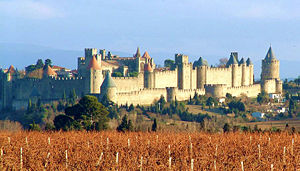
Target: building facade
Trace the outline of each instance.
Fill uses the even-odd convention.
[[[246,61],[243,57],[239,61],[237,52],[232,52],[226,66],[222,67],[210,67],[205,60],[201,57],[193,63],[189,62],[188,56],[181,54],[175,54],[174,67],[170,68],[156,68],[154,61],[146,51],[142,56],[139,47],[133,57],[120,57],[112,54],[104,49],[99,51],[96,49],[85,49],[85,56],[78,58],[77,76],[67,77],[58,77],[57,73],[49,66],[44,66],[43,71],[43,77],[39,79],[35,78],[25,77],[20,78],[18,71],[11,66],[8,70],[1,69],[0,74],[0,109],[11,108],[15,109],[26,108],[29,99],[40,99],[43,103],[47,103],[61,99],[63,95],[75,90],[76,94],[80,97],[87,94],[93,94],[101,99],[105,94],[116,104],[150,105],[163,95],[167,101],[178,100],[186,100],[196,93],[200,95],[208,94],[219,98],[224,97],[229,93],[235,96],[245,95],[251,97],[255,97],[262,91],[269,93],[282,93],[282,82],[279,77],[279,60],[276,59],[271,47],[270,47],[265,58],[262,61],[261,83],[254,83],[253,64],[249,57]],[[114,77],[115,73],[121,73],[123,76]],[[134,77],[129,75],[133,73],[138,73]]]

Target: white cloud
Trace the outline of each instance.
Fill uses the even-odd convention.
[[[45,19],[63,17],[64,13],[55,8],[48,4],[41,2],[43,1],[27,0],[3,0],[5,1],[0,1],[0,14],[2,13],[7,16],[11,16],[18,17],[34,19]]]

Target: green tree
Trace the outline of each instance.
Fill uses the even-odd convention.
[[[26,113],[31,113],[32,111],[32,102],[30,98],[28,101],[28,104]]]
[[[101,100],[101,103],[106,107],[107,107],[112,104],[114,103],[108,98],[107,94],[104,94],[104,95]]]
[[[66,120],[72,124],[69,124],[65,127],[70,127],[74,126],[74,128],[78,128],[76,124],[78,124],[82,127],[87,130],[100,130],[105,129],[109,126],[107,126],[108,118],[107,119],[108,112],[104,106],[100,103],[98,101],[96,97],[87,95],[80,99],[79,103],[65,109],[65,114],[70,118],[61,118],[64,119],[68,119]],[[75,127],[73,123],[74,121],[75,125]]]
[[[134,108],[133,104],[131,104],[128,109],[128,113],[129,112],[134,110]]]
[[[113,77],[123,77],[123,74],[120,72],[115,72],[110,75]]]
[[[164,67],[169,67],[170,69],[174,69],[175,67],[175,61],[170,59],[166,59],[164,62]]]
[[[33,123],[29,125],[29,130],[32,131],[41,131],[40,126],[33,121]]]
[[[210,107],[214,105],[215,103],[216,105],[216,101],[213,97],[209,97],[206,101],[206,105]]]
[[[76,93],[76,89],[75,91],[74,87],[72,91],[70,91],[69,98],[69,103],[73,105],[74,104],[75,104],[77,96]]]
[[[73,119],[72,117],[65,115],[62,114],[57,116],[54,119],[54,123],[56,130],[61,130],[65,131],[74,130],[80,130],[81,128],[80,124]]]
[[[296,108],[296,104],[295,104],[294,100],[290,99],[289,102],[289,113],[292,114],[293,114]]]
[[[264,91],[262,91],[262,92],[258,94],[257,98],[257,102],[260,104],[266,103],[269,99],[268,94]]]
[[[42,59],[38,59],[38,60],[36,64],[36,68],[39,69],[44,67],[44,63],[43,63]]]
[[[230,132],[230,125],[227,123],[225,123],[223,129],[224,134],[225,133]]]
[[[54,125],[50,123],[46,123],[45,127],[45,131],[51,131],[55,130],[55,126]]]
[[[150,130],[154,131],[157,131],[157,121],[155,117],[153,124],[152,125],[152,129]]]
[[[129,77],[137,77],[138,76],[138,72],[130,72],[129,75]]]
[[[52,63],[51,59],[46,59],[45,61],[45,65],[48,65],[52,67]]]
[[[123,116],[121,124],[117,127],[117,131],[121,132],[125,132],[127,130],[128,126],[127,115]]]
[[[122,117],[122,121],[121,124],[117,127],[117,131],[121,132],[132,131],[133,131],[134,128],[133,127],[132,121],[127,119],[127,115],[124,115],[123,119]]]

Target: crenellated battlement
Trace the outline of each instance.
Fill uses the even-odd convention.
[[[85,78],[81,77],[51,77],[53,78],[49,77],[53,80],[56,81],[63,81],[78,80],[82,80]]]
[[[219,67],[215,68],[208,67],[207,70],[214,71],[221,71],[219,72],[227,71],[231,71],[232,70],[231,67],[227,68],[223,68]]]
[[[111,77],[115,80],[135,80],[139,79],[139,75],[138,77]]]
[[[256,88],[262,86],[259,84],[252,84],[254,85],[241,86],[231,87],[227,87],[227,90],[236,90],[246,88]]]
[[[227,87],[227,85],[225,84],[206,84],[205,87]]]
[[[156,71],[154,70],[155,75],[166,75],[173,74],[177,74],[177,68],[174,69],[176,70],[172,70],[160,71]]]
[[[164,88],[143,88],[145,89],[141,89],[137,91],[123,92],[117,92],[117,96],[121,96],[134,95],[147,94],[151,94],[153,93],[166,91],[166,89]]]

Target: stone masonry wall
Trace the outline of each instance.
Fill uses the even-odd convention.
[[[166,71],[158,72],[154,72],[154,87],[157,88],[176,87],[177,87],[177,81],[178,83],[177,78],[178,80],[177,73],[177,69],[173,71]]]
[[[261,85],[259,84],[255,84],[253,85],[246,86],[232,87],[228,87],[225,91],[226,93],[224,94],[229,93],[233,95],[231,96],[241,96],[239,95],[244,94],[248,96],[249,97],[256,97],[261,91]]]
[[[225,84],[229,87],[231,87],[232,83],[232,69],[230,68],[207,68],[206,83],[207,84]]]

